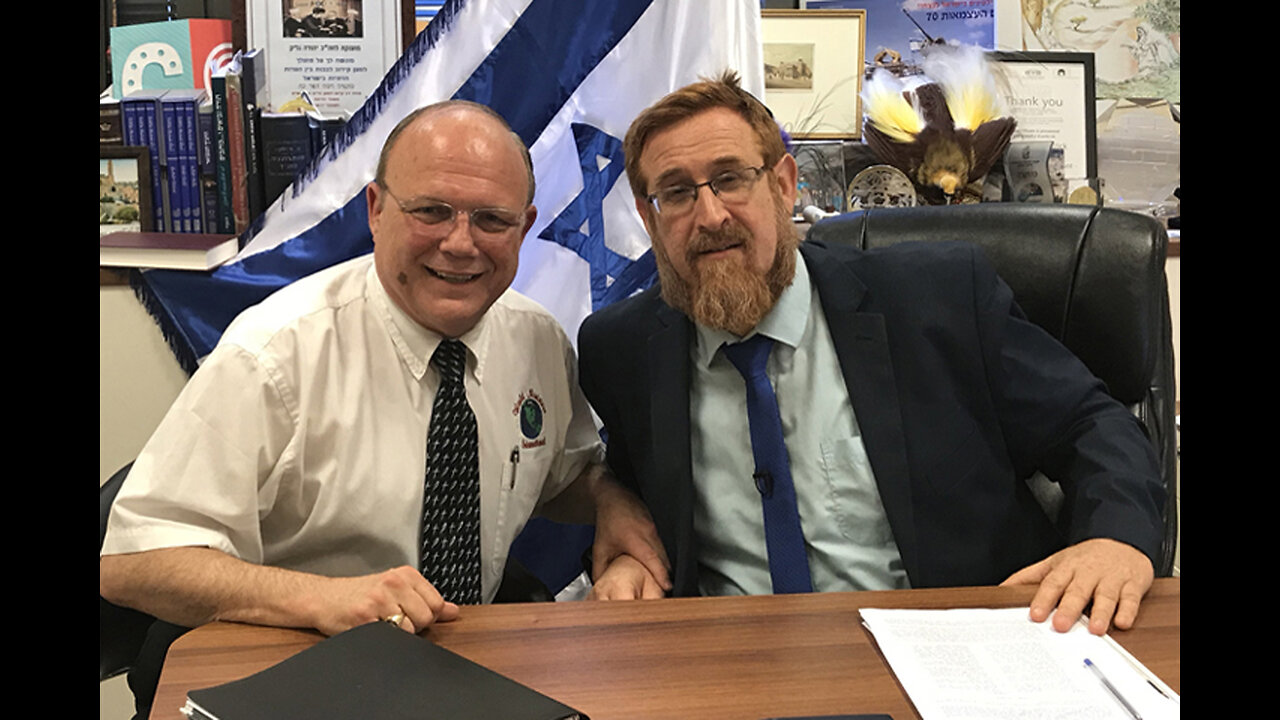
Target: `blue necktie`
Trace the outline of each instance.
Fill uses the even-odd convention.
[[[768,559],[774,593],[812,592],[812,587],[795,495],[776,397],[766,372],[766,364],[773,345],[771,338],[758,334],[744,342],[723,345],[725,355],[743,376],[745,381],[750,434],[755,467],[754,480],[762,499]]]

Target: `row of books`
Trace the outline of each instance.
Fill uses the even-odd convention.
[[[101,103],[103,143],[148,147],[151,166],[152,229],[157,232],[242,234],[252,220],[265,211],[343,126],[345,119],[324,117],[312,111],[274,112],[266,110],[264,69],[260,51],[242,53],[212,76],[210,89],[139,90],[117,101],[104,98]]]

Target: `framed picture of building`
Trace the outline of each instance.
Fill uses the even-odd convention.
[[[148,148],[136,146],[102,146],[100,150],[100,235],[121,231],[153,231],[151,166]]]
[[[793,137],[811,139],[852,139],[860,137],[861,124],[860,95],[863,73],[865,34],[865,10],[771,10],[762,10],[762,29],[765,87],[765,101],[782,127]]]

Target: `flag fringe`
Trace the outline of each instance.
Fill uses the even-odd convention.
[[[180,367],[189,377],[195,372],[199,364],[191,348],[191,344],[167,309],[147,283],[142,280],[142,272],[133,268],[128,275],[131,288],[144,309],[153,319],[159,327],[163,338],[173,353]]]

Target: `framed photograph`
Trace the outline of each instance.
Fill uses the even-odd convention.
[[[765,102],[784,129],[797,139],[855,139],[860,137],[861,125],[860,95],[864,64],[865,26],[865,10],[766,10],[761,11],[765,86]]]
[[[1010,113],[1018,122],[1011,143],[1052,143],[1052,149],[1062,151],[1063,173],[1068,184],[1092,183],[1098,176],[1094,55],[1090,53],[1033,51],[1029,52],[992,52],[990,56],[997,74],[996,81],[1005,98]]]
[[[390,67],[398,60],[407,40],[413,39],[412,28],[405,28],[405,17],[412,18],[413,6],[411,0],[236,0],[244,29],[244,49],[263,49],[266,63],[266,82],[270,95],[270,107],[277,107],[305,94],[315,108],[325,114],[338,115],[354,113],[377,87]],[[233,11],[233,37],[237,36],[236,16]]]
[[[153,231],[151,166],[148,148],[137,146],[105,146],[100,148],[100,235],[121,231]]]

